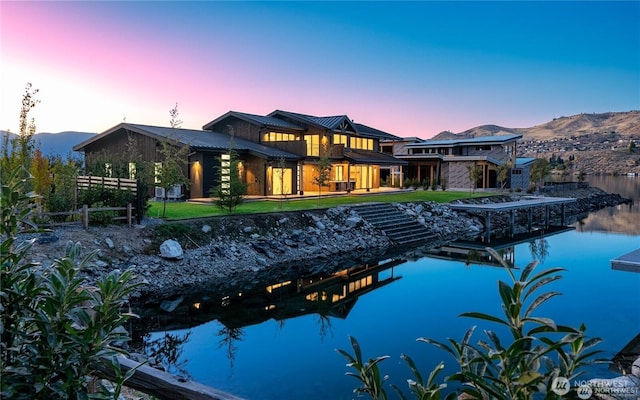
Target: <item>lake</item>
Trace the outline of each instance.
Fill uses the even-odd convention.
[[[462,312],[477,311],[501,315],[497,280],[510,280],[506,271],[481,258],[471,261],[450,259],[440,256],[410,260],[392,256],[374,265],[352,266],[337,276],[308,277],[286,282],[265,282],[263,292],[230,294],[221,298],[213,294],[198,295],[169,315],[157,315],[151,318],[156,328],[145,337],[147,341],[165,345],[165,355],[169,355],[172,372],[188,374],[192,380],[250,399],[352,399],[358,381],[346,375],[346,361],[335,349],[351,351],[349,336],[357,337],[365,358],[390,355],[381,365],[382,373],[390,375],[390,381],[404,389],[411,373],[400,357],[401,352],[411,356],[426,376],[440,361],[445,361],[445,374],[453,372],[454,362],[447,354],[430,345],[416,342],[417,337],[427,337],[442,341],[449,337],[460,340],[470,326],[478,325],[474,339],[485,339],[482,329],[496,327],[458,316]],[[576,223],[574,229],[505,246],[503,250],[518,267],[523,267],[536,258],[540,263],[536,270],[559,266],[565,268],[561,279],[548,288],[564,293],[539,308],[537,315],[551,317],[558,323],[575,326],[586,323],[588,335],[601,337],[605,340],[598,348],[610,359],[640,332],[640,273],[611,270],[610,260],[640,247],[640,177],[590,177],[590,184],[635,199],[635,204],[601,210]],[[585,378],[615,376],[604,364],[588,369]]]

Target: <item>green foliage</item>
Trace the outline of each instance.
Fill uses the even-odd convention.
[[[98,279],[95,287],[86,287],[79,271],[86,268],[95,253],[83,257],[81,244],[68,243],[65,256],[47,267],[27,262],[32,240],[19,242],[16,235],[37,229],[30,220],[33,206],[33,194],[25,193],[25,181],[17,178],[20,172],[16,171],[9,183],[2,183],[0,202],[2,209],[2,238],[0,258],[0,353],[1,397],[9,399],[71,399],[110,398],[98,382],[98,394],[92,381],[100,368],[113,369],[120,378],[116,384],[117,394],[128,375],[122,375],[114,357],[126,351],[116,346],[127,341],[128,336],[121,326],[133,315],[121,311],[135,287],[132,273],[115,271]]]
[[[475,165],[469,165],[466,167],[468,171],[468,175],[471,187],[473,192],[475,193],[475,189],[477,188],[477,184],[478,180],[482,178],[483,171],[481,166],[477,165],[473,164]]]
[[[324,186],[326,186],[330,178],[331,168],[331,162],[329,156],[329,150],[327,145],[323,145],[319,160],[318,159],[317,170],[316,175],[312,179],[312,183],[318,186],[318,204],[320,199],[322,188]]]
[[[572,381],[581,375],[583,367],[600,361],[592,359],[599,351],[593,349],[601,340],[597,338],[586,338],[584,324],[577,328],[556,324],[552,319],[533,315],[538,308],[560,293],[555,291],[539,292],[549,284],[561,278],[558,274],[562,268],[552,268],[533,274],[537,262],[533,261],[524,268],[519,277],[515,276],[513,269],[497,252],[489,248],[489,253],[503,264],[511,282],[498,281],[498,291],[502,305],[503,317],[477,312],[468,312],[460,315],[480,320],[507,330],[507,334],[485,329],[486,339],[473,344],[471,339],[476,327],[470,328],[460,342],[450,338],[447,343],[420,337],[418,341],[434,345],[451,355],[460,367],[459,371],[445,378],[448,382],[458,382],[460,386],[456,393],[451,393],[446,397],[453,399],[463,393],[475,399],[526,400],[541,397],[556,398],[549,390],[554,379],[561,376]],[[403,357],[417,379],[408,381],[411,392],[416,399],[439,399],[446,385],[438,385],[434,380],[442,364],[435,367],[425,385],[414,363],[404,355]],[[384,380],[376,379],[380,374],[377,368],[377,363],[385,358],[376,359],[376,370],[374,375],[344,351],[338,351],[350,361],[348,366],[356,369],[356,373],[349,373],[363,382],[364,388],[357,388],[359,392],[370,394],[373,399],[379,399]],[[395,389],[401,399],[405,398],[400,389]]]
[[[497,169],[497,179],[500,183],[500,186],[501,190],[504,190],[506,185],[509,172],[512,167],[512,163],[513,162],[509,161],[506,163],[498,166]]]
[[[247,185],[240,175],[239,161],[235,146],[233,139],[233,130],[230,126],[230,142],[228,152],[228,159],[224,159],[220,158],[220,171],[221,181],[217,188],[211,189],[210,194],[214,199],[214,203],[218,205],[221,210],[225,210],[229,213],[234,212],[235,208],[244,202],[244,198],[247,192]]]
[[[10,141],[8,135],[4,136],[4,141],[2,147],[2,158],[0,161],[0,181],[7,182],[12,172],[20,170],[23,178],[29,177],[28,173],[30,169],[35,145],[33,139],[36,129],[34,120],[29,121],[29,112],[40,102],[36,97],[39,89],[32,89],[32,83],[27,83],[25,87],[25,91],[22,98],[21,107],[19,118],[19,133],[15,138]],[[28,185],[33,185],[32,180],[28,180],[24,183]]]
[[[353,368],[356,372],[347,372],[346,375],[351,376],[360,381],[362,385],[354,389],[354,393],[361,394],[366,394],[375,400],[387,400],[387,395],[383,387],[384,382],[388,379],[388,375],[383,377],[380,373],[378,364],[382,361],[389,358],[389,356],[382,356],[367,361],[363,361],[360,345],[354,337],[350,337],[351,344],[355,355],[353,356],[343,350],[337,349],[338,352],[348,360],[347,367]]]
[[[530,176],[531,182],[534,187],[539,184],[540,188],[544,186],[544,179],[550,174],[551,170],[549,163],[546,159],[540,158],[535,160],[532,166]]]
[[[53,162],[52,168],[53,176],[53,181],[51,191],[45,202],[47,211],[52,212],[64,212],[76,209],[75,196],[76,179],[78,175],[78,167],[72,159],[63,160],[57,157]]]
[[[190,145],[181,145],[175,138],[175,129],[180,127],[182,121],[178,119],[177,103],[169,112],[171,117],[170,122],[171,128],[173,133],[169,140],[160,141],[160,150],[159,148],[160,160],[154,175],[158,182],[155,185],[164,189],[163,208],[162,218],[165,218],[165,211],[168,192],[176,185],[180,185],[189,186],[189,180],[186,171],[188,160],[188,156],[190,149]]]
[[[129,190],[121,190],[100,186],[91,186],[90,188],[84,189],[78,191],[78,204],[83,205],[85,204],[91,207],[126,207],[128,203],[135,204],[135,195]]]

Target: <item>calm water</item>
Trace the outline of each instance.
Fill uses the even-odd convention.
[[[496,328],[471,319],[457,317],[461,312],[476,311],[498,314],[500,310],[497,280],[509,280],[505,270],[485,264],[426,257],[410,261],[383,260],[378,267],[350,271],[350,286],[343,279],[301,280],[273,286],[260,293],[195,299],[177,310],[171,318],[159,318],[168,326],[150,334],[148,340],[162,339],[166,333],[188,340],[180,348],[179,365],[195,380],[249,399],[352,399],[357,380],[346,376],[345,360],[334,350],[338,348],[351,351],[348,336],[355,336],[362,346],[365,357],[388,355],[392,357],[381,364],[383,373],[390,375],[392,382],[405,389],[410,372],[398,355],[408,353],[426,374],[441,360],[451,369],[454,363],[446,354],[429,345],[415,342],[418,336],[444,340],[448,337],[460,339],[469,327],[478,324],[475,339],[483,338],[482,328]],[[640,247],[640,178],[594,179],[592,184],[636,199],[635,205],[603,210],[576,224],[577,229],[535,240],[537,250],[528,242],[515,245],[511,250],[516,265],[522,267],[535,258],[542,261],[538,269],[559,266],[566,268],[562,279],[551,287],[564,293],[539,308],[538,315],[552,317],[559,323],[577,326],[584,321],[589,335],[606,339],[600,348],[610,358],[640,332],[640,274],[611,270],[610,260]],[[589,377],[607,377],[612,375],[603,365],[589,371]],[[342,298],[344,285],[361,295]],[[339,299],[334,307],[329,307],[330,299]],[[547,252],[538,251],[542,245]],[[613,218],[617,223],[606,223]]]

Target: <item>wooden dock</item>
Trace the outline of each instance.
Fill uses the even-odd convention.
[[[510,216],[510,227],[511,237],[514,233],[515,215],[515,210],[528,210],[528,231],[532,230],[533,209],[539,207],[545,207],[545,213],[544,228],[550,227],[550,206],[555,205],[560,205],[561,209],[561,226],[565,226],[565,208],[566,204],[576,202],[576,198],[549,197],[539,196],[526,196],[516,201],[480,204],[462,204],[451,203],[447,206],[455,210],[471,212],[484,212],[485,218],[485,237],[486,243],[490,243],[491,222],[492,214],[500,212],[509,212]]]
[[[611,260],[611,265],[612,269],[616,270],[632,272],[640,272],[640,248]]]

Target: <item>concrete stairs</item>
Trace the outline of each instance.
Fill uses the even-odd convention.
[[[417,245],[422,244],[435,237],[424,226],[400,211],[390,203],[368,203],[361,205],[353,206],[352,209],[362,218],[378,229],[382,230],[393,242],[399,245]]]

